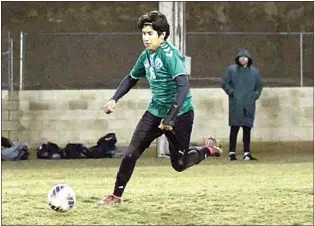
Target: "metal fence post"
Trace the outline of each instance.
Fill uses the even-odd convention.
[[[8,66],[7,64],[8,68],[7,72],[8,74],[7,73],[8,78],[7,76],[8,79],[7,84],[8,82],[7,86],[8,84],[8,90],[12,90],[11,83],[11,61],[10,63],[11,58],[10,57],[12,49],[11,51],[10,46],[11,48],[10,42],[11,38],[10,31],[8,31],[8,35],[7,39],[8,43],[8,52],[7,50],[8,58],[8,62],[7,60]]]
[[[14,71],[13,66],[13,40],[11,37],[9,41],[10,49],[10,73],[9,88],[12,92],[14,89],[14,76],[13,69]]]
[[[23,51],[24,35],[22,31],[20,33],[20,79],[19,90],[22,90],[23,88]]]
[[[303,87],[303,34],[301,31],[300,36],[300,86]]]

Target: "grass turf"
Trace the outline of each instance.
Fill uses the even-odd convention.
[[[74,160],[35,160],[33,152],[31,160],[15,162],[2,162],[2,225],[55,225],[59,224],[68,225],[133,225],[137,224],[148,225],[198,225],[202,224],[221,225],[247,225],[289,225],[293,224],[308,225],[313,225],[313,142],[297,143],[252,143],[253,152],[258,161],[240,161],[230,162],[226,152],[220,159],[209,159],[181,173],[177,173],[171,168],[169,159],[152,157],[156,154],[152,148],[139,160],[133,175],[126,189],[122,205],[110,207],[98,207],[94,204],[104,196],[112,192],[116,174],[121,159],[96,159]],[[77,195],[77,202],[72,210],[66,213],[58,213],[51,210],[46,201],[47,192],[55,183],[69,183]],[[241,144],[239,150],[238,158],[241,159]]]

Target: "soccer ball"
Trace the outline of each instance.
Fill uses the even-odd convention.
[[[65,184],[57,184],[52,187],[48,193],[47,197],[49,206],[55,211],[60,212],[66,212],[73,208],[76,201],[76,197],[74,192],[72,188],[69,185]]]

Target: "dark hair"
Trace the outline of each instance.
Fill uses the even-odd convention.
[[[146,23],[151,25],[154,30],[157,31],[159,37],[162,33],[162,32],[166,32],[164,39],[166,41],[169,36],[170,32],[170,28],[169,24],[165,15],[158,11],[152,11],[142,15],[138,20],[138,24],[137,22],[138,28],[142,30]]]

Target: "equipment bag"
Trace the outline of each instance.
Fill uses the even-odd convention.
[[[88,149],[88,154],[89,158],[112,158],[113,156],[111,152],[109,151],[105,151],[101,146],[95,145],[97,146],[93,146]]]
[[[69,159],[73,159],[88,158],[88,150],[83,144],[77,143],[68,143],[64,149],[63,149],[65,156],[65,158]]]
[[[99,139],[97,142],[97,146],[101,147],[104,151],[105,152],[113,151],[116,150],[116,146],[117,140],[115,133],[109,133]]]
[[[14,146],[13,142],[7,138],[5,137],[1,137],[1,146],[5,148],[8,148]]]
[[[27,160],[29,155],[28,149],[26,145],[22,144],[20,144],[16,146],[12,146],[8,148],[6,148],[2,146],[1,153],[1,160],[13,161],[22,160]]]
[[[62,159],[64,158],[64,154],[62,149],[56,144],[51,142],[49,142],[47,143],[41,144],[37,149],[37,158],[40,159]]]

